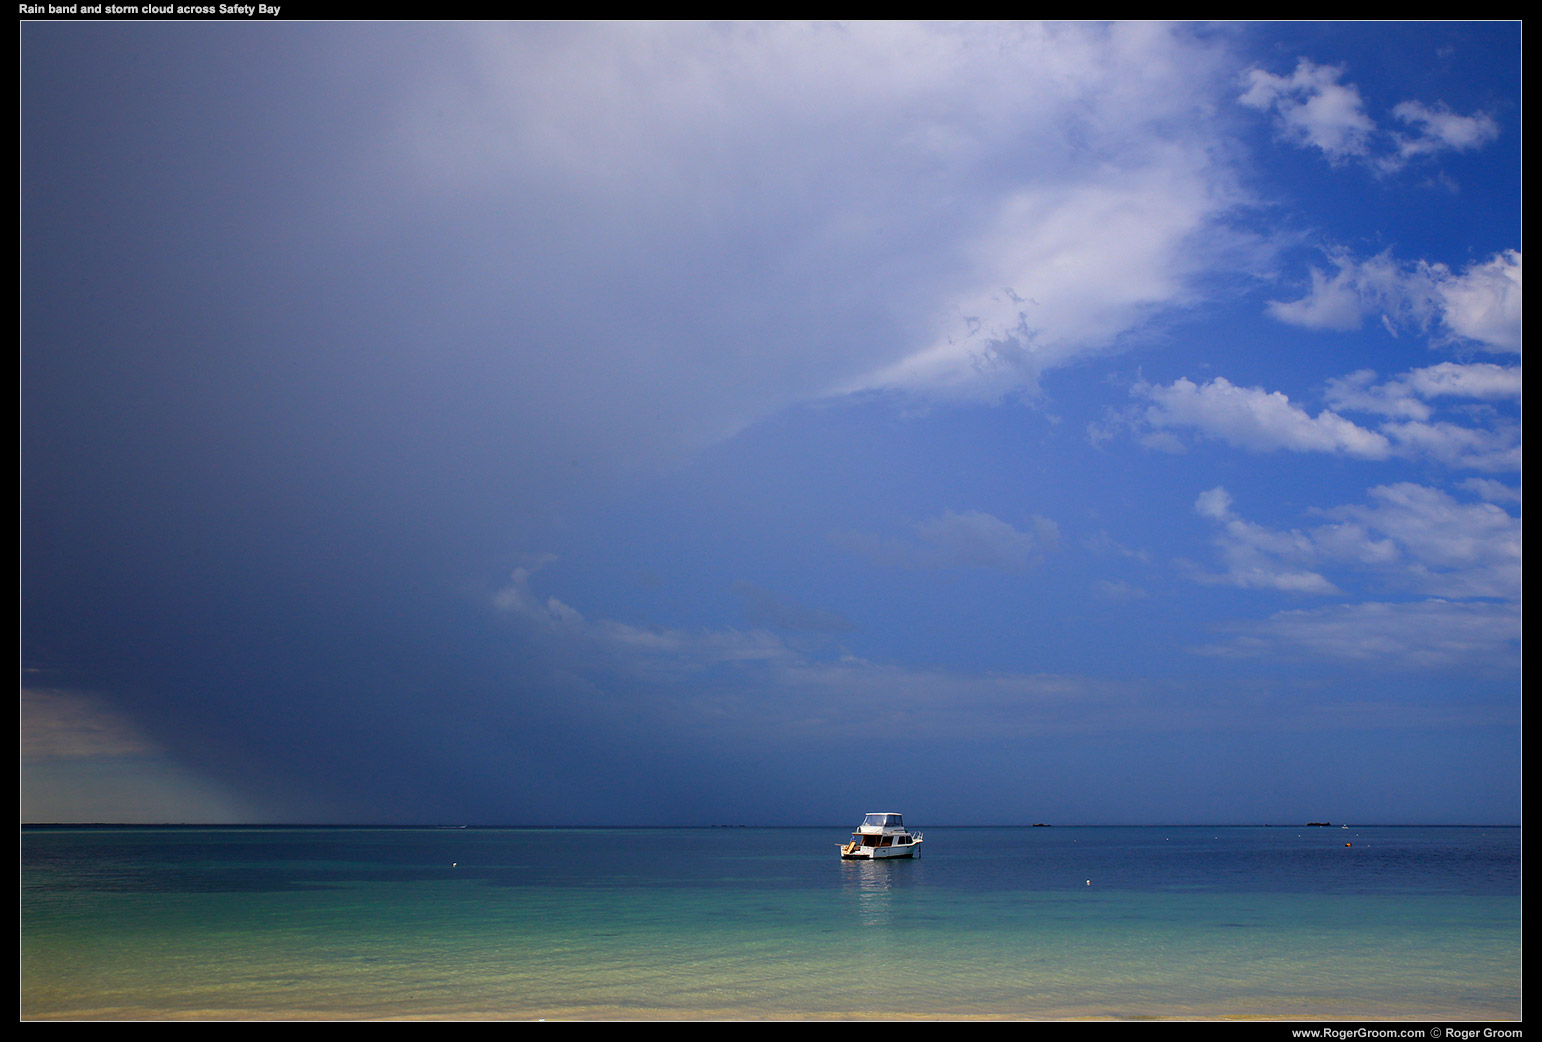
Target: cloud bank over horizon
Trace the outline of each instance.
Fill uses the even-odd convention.
[[[24,23],[22,30],[22,616],[24,773],[30,818],[156,817],[539,823],[842,820],[869,798],[937,819],[1132,821],[1171,795],[1176,820],[1256,820],[1321,791],[1277,774],[1280,762],[1349,749],[1389,780],[1372,791],[1346,766],[1338,820],[1518,820],[1522,433],[1519,25],[1322,25],[664,22],[277,26]],[[1399,799],[1397,781],[1438,747],[1448,795]],[[904,760],[853,773],[855,749],[886,735],[904,740]],[[1266,808],[1223,793],[1273,793]]]

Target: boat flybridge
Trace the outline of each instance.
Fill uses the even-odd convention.
[[[912,833],[904,826],[901,813],[876,812],[867,814],[863,822],[853,834],[850,842],[840,845],[842,859],[918,858],[923,837],[919,834]]]

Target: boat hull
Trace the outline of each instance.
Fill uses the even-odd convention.
[[[862,848],[858,853],[847,853],[843,851],[841,855],[841,860],[915,859],[920,857],[919,844],[905,849],[887,848]]]
[[[841,860],[915,859],[920,857],[921,842],[918,840],[912,843],[888,845],[868,845],[849,843],[840,846]]]

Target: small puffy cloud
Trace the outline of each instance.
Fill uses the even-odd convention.
[[[1522,399],[1522,366],[1507,367],[1489,363],[1462,364],[1448,362],[1413,370],[1403,378],[1413,392],[1428,398],[1439,397],[1458,397],[1486,400]]]
[[[1454,113],[1442,103],[1432,107],[1410,100],[1397,105],[1392,110],[1394,117],[1415,129],[1411,134],[1395,134],[1399,159],[1404,161],[1442,151],[1468,151],[1479,148],[1498,137],[1498,124],[1486,114],[1464,116]]]
[[[1240,99],[1243,104],[1262,111],[1273,111],[1282,136],[1297,144],[1318,148],[1333,162],[1368,155],[1376,126],[1364,109],[1364,103],[1357,86],[1339,82],[1344,70],[1337,66],[1320,66],[1302,57],[1293,73],[1288,76],[1278,76],[1258,68],[1251,69],[1244,77],[1246,89]]]
[[[1328,380],[1325,396],[1329,404],[1339,411],[1365,412],[1407,419],[1426,420],[1432,415],[1433,409],[1406,381],[1394,380],[1378,384],[1376,371],[1366,369]]]
[[[1341,66],[1318,65],[1303,57],[1289,76],[1276,75],[1256,67],[1244,74],[1241,103],[1256,110],[1273,113],[1280,136],[1297,145],[1319,149],[1331,163],[1364,162],[1379,173],[1393,174],[1415,160],[1449,151],[1471,151],[1497,139],[1500,127],[1488,114],[1460,115],[1441,102],[1431,106],[1413,99],[1394,106],[1391,116],[1409,129],[1405,131],[1383,131],[1367,113],[1364,101],[1356,84],[1340,82],[1346,70]]]
[[[1200,515],[1215,520],[1224,520],[1231,516],[1231,510],[1234,500],[1224,487],[1217,486],[1200,494],[1196,501],[1195,508]]]

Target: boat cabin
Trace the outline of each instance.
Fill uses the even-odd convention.
[[[873,847],[885,847],[897,845],[907,845],[914,842],[903,824],[902,815],[898,813],[868,813],[857,831],[853,833],[853,843],[858,846]]]

